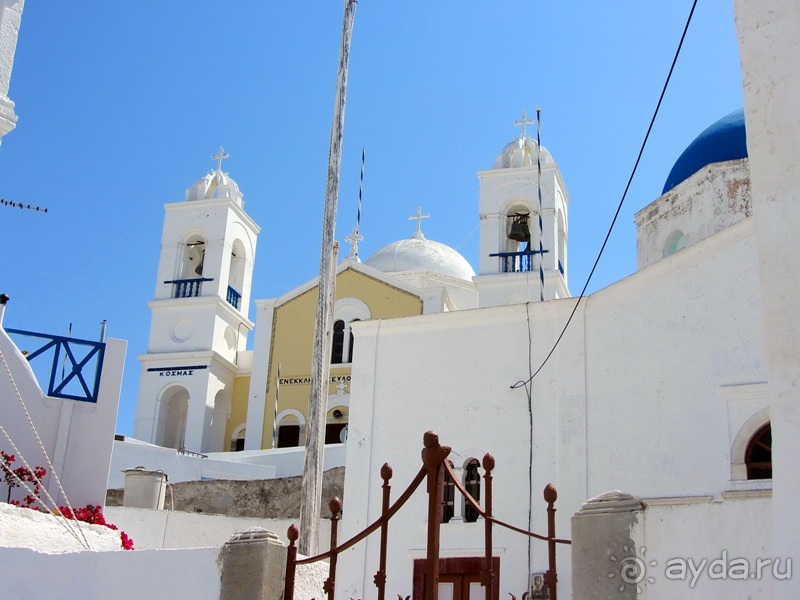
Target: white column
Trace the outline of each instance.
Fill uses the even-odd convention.
[[[741,59],[753,208],[756,223],[763,305],[762,315],[752,315],[762,320],[770,385],[773,465],[773,546],[769,556],[800,558],[800,522],[796,515],[797,499],[800,495],[800,479],[796,475],[800,464],[800,336],[800,313],[797,309],[797,300],[800,293],[800,263],[796,257],[797,228],[800,223],[800,170],[796,167],[800,153],[800,120],[797,115],[800,96],[800,7],[796,0],[734,0],[735,12]],[[774,598],[798,598],[800,578],[774,583]]]
[[[266,398],[271,352],[272,328],[275,306],[275,299],[256,302],[256,324],[253,351],[252,372],[248,397],[245,443],[245,450],[261,450],[264,433],[264,422],[267,403]],[[272,401],[271,406],[274,411],[275,395],[271,389]]]

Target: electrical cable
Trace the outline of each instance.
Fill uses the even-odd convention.
[[[585,296],[586,291],[605,249],[631,185],[637,170],[670,81],[692,19],[698,0],[694,0],[667,76],[665,81],[655,109],[632,170],[617,208],[599,252],[580,294],[563,328],[553,346],[536,371],[525,381],[521,380],[512,385],[510,389],[516,389],[529,383],[535,378],[544,367],[552,356],[567,330],[581,302]]]

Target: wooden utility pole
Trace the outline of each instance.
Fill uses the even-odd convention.
[[[331,328],[336,262],[339,247],[334,245],[341,157],[341,148],[345,111],[348,66],[356,4],[357,0],[345,0],[338,72],[338,82],[330,142],[328,171],[324,211],[318,297],[311,374],[310,394],[305,447],[305,456],[300,513],[300,525],[299,552],[308,556],[318,554],[319,524],[321,501],[324,439],[331,353]]]

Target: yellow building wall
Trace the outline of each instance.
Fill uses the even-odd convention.
[[[239,426],[246,423],[247,417],[247,408],[250,380],[249,376],[244,377],[235,377],[231,405],[231,414],[226,424],[226,432],[225,443],[223,447],[223,451],[229,450],[232,439],[233,433]]]
[[[312,352],[318,287],[314,287],[276,307],[274,315],[262,448],[271,448],[274,424],[277,373],[279,363],[282,383],[279,390],[278,413],[292,408],[307,418],[310,387],[308,381],[311,371]],[[384,319],[422,314],[422,300],[417,296],[351,269],[346,269],[337,275],[336,286],[336,299],[349,298],[359,299],[369,307],[371,319]],[[343,379],[349,383],[345,391],[349,391],[350,363],[340,365],[331,365],[330,375],[337,380],[330,384],[329,394],[334,395],[337,390],[338,380]],[[347,408],[340,408],[344,414],[341,421],[347,420]],[[329,414],[335,408],[331,402]]]

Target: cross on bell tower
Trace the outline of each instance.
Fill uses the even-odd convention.
[[[527,137],[526,130],[526,126],[529,124],[535,124],[537,120],[531,119],[527,119],[527,115],[526,111],[522,111],[522,119],[513,123],[516,126],[522,126],[522,134],[520,139],[524,139]]]
[[[210,157],[217,162],[217,171],[221,171],[222,161],[230,156],[229,154],[225,153],[221,145],[217,154]]]

